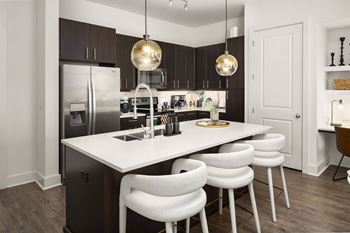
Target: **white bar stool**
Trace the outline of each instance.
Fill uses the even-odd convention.
[[[126,233],[126,229],[127,207],[139,214],[155,221],[165,222],[166,233],[174,233],[173,224],[178,221],[186,219],[199,213],[200,215],[202,229],[204,233],[208,233],[208,227],[204,208],[206,203],[206,194],[202,187],[206,184],[207,178],[207,168],[204,162],[188,159],[177,159],[172,166],[172,175],[153,176],[143,175],[126,175],[122,178],[120,191],[119,212],[119,233]]]
[[[229,204],[231,217],[232,231],[233,233],[237,233],[235,208],[234,189],[248,186],[253,211],[255,219],[256,227],[258,233],[261,233],[253,186],[254,172],[249,166],[253,161],[254,155],[254,149],[252,146],[245,144],[240,144],[237,143],[233,144],[222,145],[218,154],[198,154],[191,156],[191,159],[195,159],[200,160],[206,163],[208,167],[208,177],[207,184],[211,186],[219,188],[219,213],[222,214],[222,199],[223,189],[228,189],[229,197]]]
[[[279,167],[280,172],[282,180],[284,194],[287,208],[290,208],[290,204],[289,200],[287,187],[283,168],[283,164],[285,160],[284,155],[280,152],[285,146],[285,136],[281,134],[260,134],[262,135],[257,135],[252,138],[252,140],[248,140],[243,142],[253,146],[255,150],[255,157],[253,163],[254,166],[258,166],[267,167],[268,182],[269,188],[273,222],[276,222],[276,215],[274,195],[273,189],[272,170],[273,167]]]

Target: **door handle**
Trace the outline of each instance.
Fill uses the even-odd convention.
[[[209,80],[207,80],[207,89],[209,89]]]
[[[202,87],[203,85],[203,89],[205,89],[205,81],[203,79]]]
[[[93,59],[96,60],[97,58],[97,52],[95,47],[93,50]]]
[[[174,80],[173,82],[174,86],[173,84],[175,90],[176,86],[176,80]]]
[[[177,87],[179,90],[179,80],[177,80]]]
[[[300,114],[296,114],[296,118],[298,119],[302,117],[301,116]]]
[[[89,49],[87,46],[85,49],[85,55],[87,61],[89,58]]]

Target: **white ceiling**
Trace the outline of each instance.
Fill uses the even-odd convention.
[[[155,18],[191,27],[198,27],[222,21],[225,19],[225,0],[189,0],[189,10],[185,11],[184,8],[184,4],[183,0],[174,0],[173,6],[169,6],[169,0],[148,0],[148,12],[149,16]],[[89,1],[99,3],[135,13],[144,14],[144,0],[87,0]],[[228,0],[228,8],[229,6],[228,15],[229,19],[231,18],[242,17],[244,13],[244,2],[247,0]]]

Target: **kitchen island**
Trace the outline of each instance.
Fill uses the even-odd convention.
[[[232,122],[228,128],[202,128],[195,126],[195,120],[181,123],[181,135],[167,137],[160,135],[152,139],[124,141],[120,136],[139,132],[143,129],[114,132],[62,140],[66,151],[66,225],[63,232],[80,233],[99,232],[103,233],[118,232],[118,208],[120,181],[124,175],[130,173],[154,175],[170,174],[171,165],[174,160],[181,157],[186,157],[194,153],[207,150],[215,151],[218,146],[269,131],[272,127],[266,126]],[[165,225],[147,219],[129,210],[127,229],[128,233],[143,233],[158,232],[162,230]],[[209,202],[217,199],[217,191],[206,187]],[[163,126],[158,126],[154,129],[159,130]]]

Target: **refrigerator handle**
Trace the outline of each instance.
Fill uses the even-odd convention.
[[[91,76],[88,80],[88,135],[91,135],[92,133],[92,127],[93,115],[93,111],[92,107],[93,109],[92,100],[93,102],[92,95],[92,91]]]
[[[95,87],[92,75],[91,78],[91,95],[92,99],[91,97],[92,103],[92,134],[95,134],[96,126],[96,102],[95,91]]]

